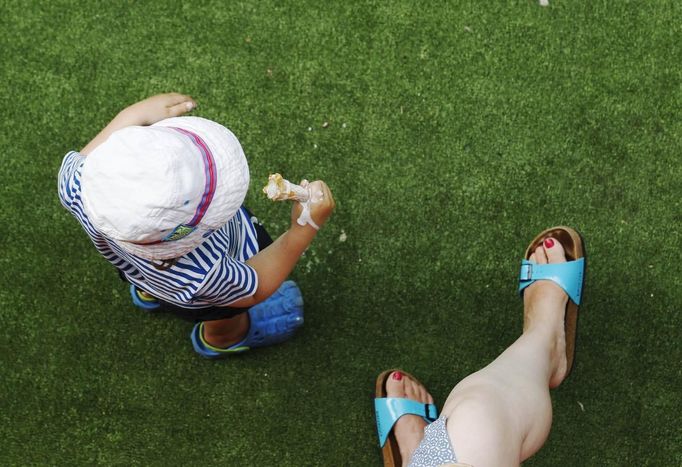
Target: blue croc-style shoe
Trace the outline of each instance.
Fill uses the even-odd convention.
[[[386,382],[392,373],[398,371],[414,381],[419,382],[415,377],[401,370],[393,369],[382,372],[378,377],[376,381],[374,405],[378,436],[385,466],[399,466],[403,464],[397,442],[392,432],[392,428],[400,417],[408,414],[421,416],[428,424],[434,421],[438,418],[437,407],[433,404],[427,404],[404,398],[393,398],[387,397]]]
[[[160,307],[160,303],[156,299],[137,289],[135,285],[131,284],[129,290],[134,305],[146,311],[151,311],[156,310]]]
[[[203,322],[197,323],[194,327],[190,335],[194,350],[203,357],[212,359],[243,352],[252,348],[273,345],[288,340],[303,323],[303,301],[301,293],[294,281],[285,281],[276,292],[264,301],[252,307],[248,311],[250,322],[250,328],[245,338],[240,342],[228,348],[219,348],[211,345],[204,339]]]
[[[524,289],[538,280],[549,280],[560,286],[567,294],[569,298],[566,306],[565,317],[565,331],[567,366],[566,377],[570,372],[574,362],[578,313],[578,309],[582,299],[583,288],[586,264],[584,243],[579,233],[570,227],[558,226],[542,231],[530,244],[526,251],[524,260],[522,260],[519,281],[519,292],[522,296]],[[550,237],[560,242],[564,249],[567,261],[565,263],[537,264],[528,260],[535,250],[546,239]]]

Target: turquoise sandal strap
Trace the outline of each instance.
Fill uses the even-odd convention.
[[[432,404],[427,404],[404,398],[375,398],[375,408],[376,420],[380,446],[383,447],[394,425],[401,416],[408,414],[417,415],[425,419],[429,423],[435,421],[438,417],[436,405]]]
[[[542,264],[542,265],[524,259],[521,263],[521,267],[519,279],[519,293],[522,293],[524,289],[537,280],[549,280],[554,282],[562,288],[573,302],[579,305],[581,300],[583,278],[585,263],[584,258],[580,258],[576,260],[563,263]]]

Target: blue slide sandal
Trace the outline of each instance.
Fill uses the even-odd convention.
[[[138,307],[146,311],[152,311],[157,309],[160,307],[160,303],[156,299],[152,298],[151,299],[140,293],[141,292],[135,285],[131,284],[130,285],[129,289],[133,304]]]
[[[558,226],[543,231],[535,237],[526,250],[525,257],[522,261],[519,279],[519,293],[523,295],[523,290],[537,280],[549,280],[560,286],[567,294],[569,298],[566,306],[565,317],[565,332],[567,367],[566,377],[570,374],[574,362],[577,331],[578,309],[582,300],[586,263],[586,255],[583,239],[577,231],[569,227]],[[548,237],[558,240],[564,248],[567,262],[539,265],[528,260],[535,250]]]
[[[194,327],[190,335],[194,350],[203,357],[213,359],[224,357],[231,354],[241,353],[253,348],[273,345],[288,340],[303,323],[303,300],[299,287],[292,281],[285,281],[276,292],[267,299],[249,309],[250,327],[246,337],[240,342],[228,348],[218,348],[206,342],[203,335],[203,322],[197,323]]]
[[[417,382],[415,377],[401,370],[392,369],[383,372],[378,376],[376,381],[374,405],[379,443],[382,449],[382,454],[385,467],[402,466],[402,459],[397,442],[392,432],[392,428],[400,417],[408,414],[421,416],[429,424],[438,418],[437,407],[433,404],[425,404],[410,399],[400,398],[388,398],[386,390],[386,382],[390,374],[397,371]]]

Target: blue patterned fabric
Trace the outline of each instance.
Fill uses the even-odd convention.
[[[408,467],[435,467],[449,463],[456,463],[457,459],[450,441],[446,426],[447,417],[443,416],[425,427],[423,439],[413,454]]]

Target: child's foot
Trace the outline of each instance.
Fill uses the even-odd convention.
[[[130,283],[129,291],[134,305],[138,307],[147,311],[150,311],[159,309],[161,305],[157,299],[151,295],[139,289],[134,285]]]
[[[219,320],[204,322],[203,331],[203,338],[209,345],[219,348],[228,348],[244,340],[248,333],[250,326],[250,319],[248,313],[244,312],[230,318]]]
[[[143,300],[146,301],[154,301],[155,299],[154,297],[146,292],[139,290],[137,292],[139,297]]]
[[[422,440],[427,423],[423,418],[416,415],[404,415],[398,419],[393,428],[393,432],[400,450],[403,466],[407,465],[414,451]],[[427,404],[434,404],[433,399],[424,386],[398,371],[391,373],[386,381],[385,385],[386,389],[386,397],[395,398],[404,398],[414,400]]]
[[[565,313],[568,296],[561,287],[549,280],[538,280],[524,290],[524,332],[537,327],[541,327],[551,333],[553,344],[552,352],[553,370],[550,380],[550,387],[554,388],[560,384],[566,376],[567,367],[565,333],[564,322]],[[546,238],[541,245],[536,248],[529,260],[538,264],[559,263],[566,262],[564,249],[560,242],[553,238]]]
[[[250,308],[247,313],[242,313],[232,318],[198,323],[191,332],[190,337],[195,351],[206,358],[218,358],[251,349],[280,343],[288,340],[303,323],[303,300],[299,287],[292,281],[285,281],[274,294],[264,301]]]

